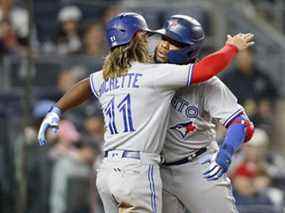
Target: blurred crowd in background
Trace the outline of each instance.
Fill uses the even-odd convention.
[[[233,4],[231,0],[203,1],[178,1],[175,8],[168,6],[171,1],[159,0],[151,6],[148,1],[100,0],[47,0],[0,0],[0,150],[0,212],[7,213],[103,213],[102,205],[95,188],[96,168],[100,162],[104,131],[104,121],[97,99],[91,99],[79,107],[65,114],[60,124],[60,129],[57,135],[50,132],[48,136],[48,145],[42,147],[37,144],[36,136],[41,122],[50,107],[74,84],[100,68],[108,50],[104,36],[104,27],[107,20],[122,11],[135,11],[144,15],[152,28],[159,28],[169,15],[179,13],[194,16],[201,22],[205,30],[207,37],[201,57],[222,46],[225,39],[218,26],[212,23],[214,19],[223,26],[225,31],[238,33],[249,28],[240,28],[238,23],[227,23],[220,20],[210,12],[213,2],[226,7]],[[264,35],[271,36],[266,47],[269,51],[264,53],[266,43],[257,43],[255,48],[238,54],[235,64],[220,77],[238,98],[256,127],[253,139],[236,154],[229,175],[232,181],[234,194],[241,213],[284,212],[285,202],[285,161],[282,124],[285,124],[283,101],[285,91],[276,86],[285,79],[285,72],[273,65],[283,61],[284,50],[277,43],[285,40],[285,2],[276,0],[240,1],[241,6],[276,30],[273,37],[264,31]],[[222,142],[225,129],[218,127],[217,141]],[[265,69],[272,63],[272,70]],[[225,15],[224,20],[232,18]],[[258,56],[263,56],[262,61]]]

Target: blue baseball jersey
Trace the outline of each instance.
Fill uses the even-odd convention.
[[[99,99],[104,115],[106,131],[104,137],[105,141],[104,146],[104,150],[120,149],[129,150],[134,150],[152,153],[160,153],[164,143],[169,120],[169,113],[171,100],[175,93],[176,89],[190,85],[193,64],[185,65],[161,64],[144,64],[135,62],[133,64],[126,75],[105,81],[103,77],[102,71],[96,72],[90,75],[90,82],[93,93]]]

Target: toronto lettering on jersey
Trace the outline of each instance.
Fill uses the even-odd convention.
[[[127,75],[115,78],[116,79],[110,79],[102,83],[99,89],[99,96],[110,91],[112,91],[121,88],[139,88],[140,86],[139,81],[143,74],[137,73],[128,73]]]
[[[171,102],[172,107],[177,111],[177,112],[182,113],[188,118],[196,118],[198,116],[199,110],[197,106],[191,105],[191,103],[183,98],[178,96],[174,96]]]

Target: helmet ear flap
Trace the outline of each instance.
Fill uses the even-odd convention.
[[[197,60],[197,54],[194,54],[198,52],[196,50],[192,50],[187,53],[189,61],[188,59],[188,63],[195,63]]]
[[[191,58],[197,58],[198,55],[201,49],[202,44],[201,46],[201,44],[197,45],[193,46],[195,47],[191,47],[187,54],[188,57]]]
[[[178,64],[182,64],[195,63],[196,59],[197,61],[197,56],[201,48],[201,45],[194,46],[190,46],[190,45],[183,48],[182,49],[169,51],[168,56],[168,63]]]
[[[168,63],[175,64],[185,64],[190,63],[188,62],[192,59],[188,56],[188,52],[189,54],[190,52],[191,51],[189,47],[187,47],[177,50],[173,50],[169,51],[167,55],[168,57]]]

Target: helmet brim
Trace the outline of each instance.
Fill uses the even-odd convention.
[[[162,29],[155,30],[154,33],[155,34],[162,35],[160,36],[165,36],[170,39],[176,42],[177,42],[182,45],[187,46],[192,45],[187,43],[186,43],[182,41],[180,37],[175,33],[170,31],[165,30],[167,29],[162,28]]]
[[[167,34],[165,29],[161,28],[163,29],[159,29],[152,32],[158,34],[162,35],[166,35]]]
[[[152,35],[156,32],[148,28],[147,28],[142,31],[144,31],[148,33],[150,35]]]

